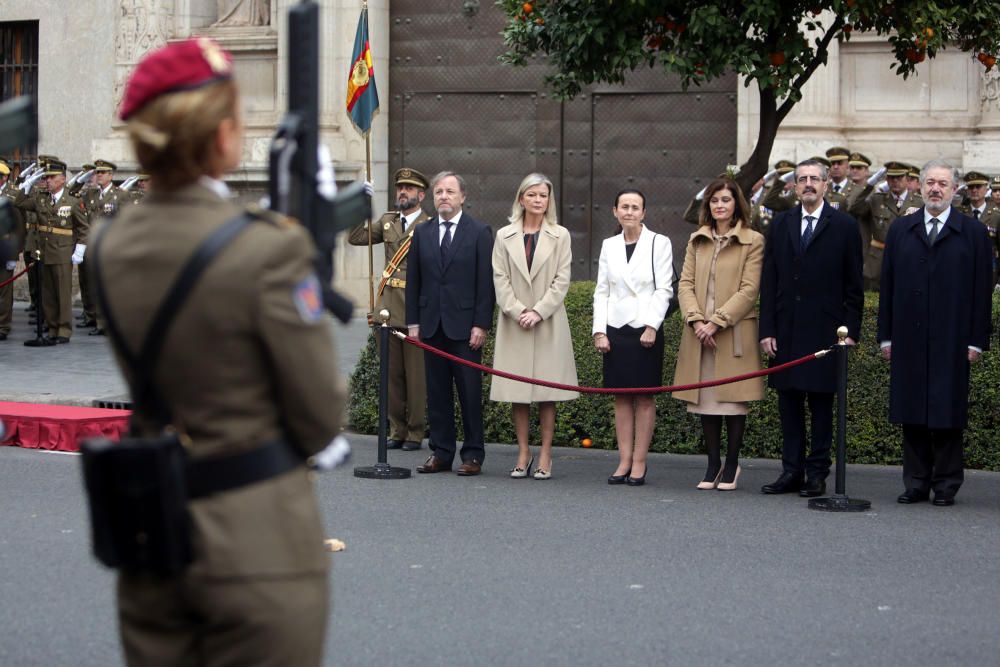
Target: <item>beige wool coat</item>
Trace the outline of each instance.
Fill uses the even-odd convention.
[[[495,292],[501,313],[498,319],[494,358],[494,368],[520,375],[573,385],[578,384],[571,336],[564,302],[570,283],[572,254],[569,230],[557,225],[542,225],[530,272],[525,255],[522,224],[511,224],[497,231],[492,258]],[[577,393],[518,382],[493,376],[489,398],[494,401],[521,403],[573,400]],[[543,319],[530,330],[521,329],[517,319],[525,309],[534,309]]]
[[[702,226],[690,236],[682,271],[678,284],[678,296],[680,311],[686,324],[682,333],[674,380],[675,384],[688,384],[700,381],[701,355],[705,349],[694,334],[693,323],[710,320],[721,328],[714,336],[716,343],[715,378],[723,378],[752,372],[761,369],[756,308],[764,254],[764,236],[739,223],[731,241],[719,254],[715,275],[715,310],[709,314],[705,312],[714,244],[709,226]],[[743,402],[762,399],[764,392],[764,378],[756,378],[716,387],[716,399],[723,402]],[[674,392],[673,398],[694,403],[699,401],[700,390]]]

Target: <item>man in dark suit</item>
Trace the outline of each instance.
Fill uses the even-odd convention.
[[[828,172],[820,162],[810,159],[797,164],[794,183],[800,204],[776,217],[766,246],[760,296],[760,346],[775,365],[821,350],[837,342],[836,330],[844,324],[848,329],[847,343],[853,345],[859,337],[863,302],[862,254],[860,233],[855,219],[824,202]],[[803,498],[823,495],[831,461],[833,395],[836,390],[834,355],[828,356],[770,376],[770,386],[777,390],[783,440],[783,472],[775,482],[762,487],[763,494],[799,493]],[[810,452],[806,457],[805,405],[807,401],[811,415]]]
[[[492,276],[492,232],[489,226],[463,213],[465,186],[463,179],[453,172],[442,172],[432,180],[431,187],[437,215],[418,227],[412,237],[406,279],[406,317],[410,336],[420,338],[429,345],[464,359],[480,362],[482,346],[492,322],[495,298]],[[463,417],[464,438],[458,475],[479,475],[485,454],[482,409],[482,382],[480,372],[427,352],[425,356],[430,434],[432,454],[416,471],[423,473],[450,471],[456,451],[455,417],[452,384],[456,387]]]
[[[967,424],[970,363],[978,360],[990,341],[992,257],[986,226],[950,206],[960,174],[943,160],[932,160],[921,169],[921,188],[925,207],[918,212],[895,220],[889,232],[882,266],[878,334],[883,356],[891,363],[889,420],[902,425],[904,493],[897,500],[904,505],[928,500],[930,490],[934,489],[934,505],[951,506],[963,480],[962,431]]]

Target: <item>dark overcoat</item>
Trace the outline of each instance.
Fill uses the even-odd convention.
[[[828,347],[837,342],[837,328],[847,326],[850,337],[859,341],[863,303],[862,252],[860,235],[856,220],[826,203],[823,207],[811,239],[806,248],[801,248],[801,204],[775,217],[765,249],[760,298],[759,335],[761,339],[775,337],[778,355],[770,361],[772,366],[787,362]],[[770,387],[813,392],[834,392],[836,388],[834,354],[772,375],[769,380]]]
[[[987,230],[984,225],[952,208],[946,223],[941,229],[933,246],[929,243],[924,222],[924,210],[895,220],[887,236],[881,276],[878,339],[891,342],[891,370],[889,420],[894,423],[922,425],[939,429],[961,429],[967,425],[969,369],[967,354],[969,345],[986,350],[990,340],[992,256]]]

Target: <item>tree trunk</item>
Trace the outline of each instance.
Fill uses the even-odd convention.
[[[757,142],[751,155],[741,168],[736,181],[744,193],[749,197],[752,187],[769,169],[768,162],[781,120],[778,115],[776,98],[772,89],[759,89],[760,104],[759,109],[759,121],[760,125]]]

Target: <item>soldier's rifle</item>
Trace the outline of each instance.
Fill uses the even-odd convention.
[[[37,138],[34,122],[34,99],[30,96],[21,96],[0,104],[0,153],[6,153],[34,142]],[[12,230],[14,223],[13,207],[6,197],[1,197],[0,202],[0,240]],[[7,241],[0,241],[0,262],[6,262],[15,256],[17,248]]]
[[[303,0],[289,9],[288,32],[288,99],[287,112],[281,121],[271,144],[269,160],[269,196],[271,209],[299,220],[311,234],[318,250],[316,272],[323,290],[324,305],[336,317],[346,323],[353,315],[353,303],[332,289],[336,238],[339,232],[363,222],[370,217],[371,199],[362,182],[354,183],[331,196],[323,195],[318,187],[319,159],[319,66],[320,54],[319,31],[319,5],[313,0]]]

